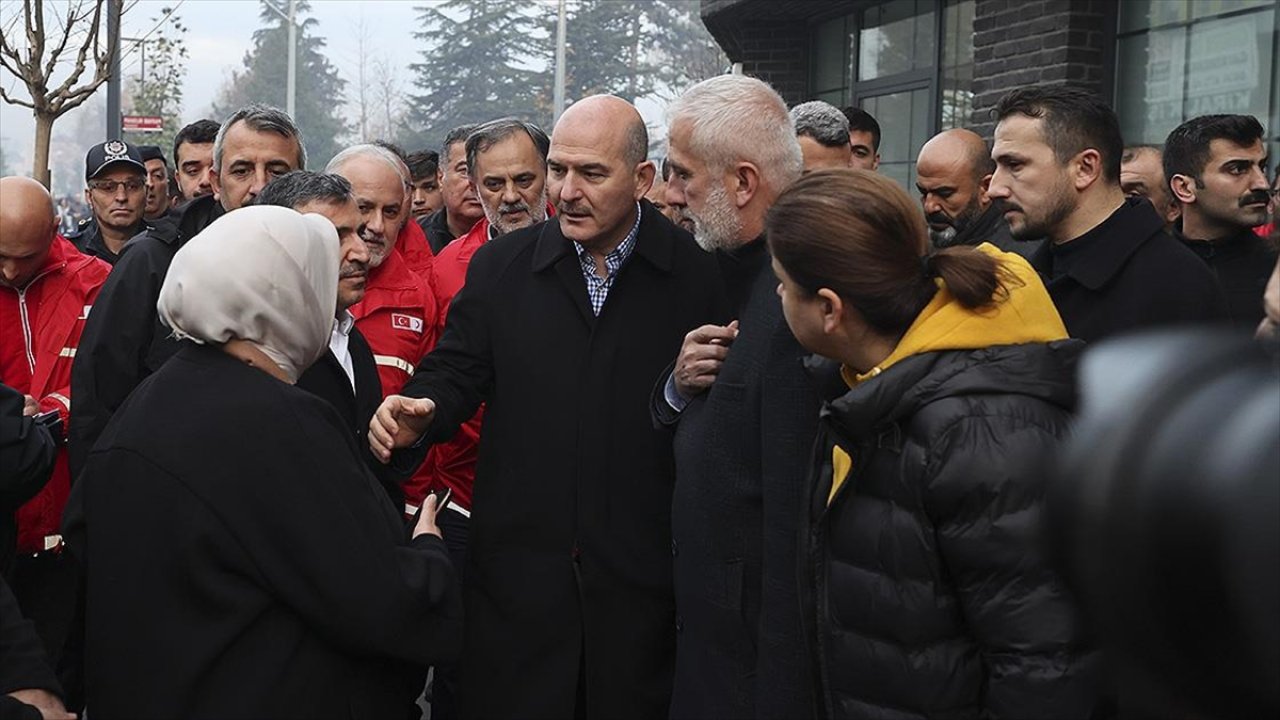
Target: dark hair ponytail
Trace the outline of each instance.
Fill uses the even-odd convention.
[[[1015,280],[999,260],[983,252],[967,246],[953,246],[936,251],[923,257],[926,278],[940,277],[954,298],[964,307],[970,309],[980,308],[1007,297],[1007,286]]]
[[[846,299],[877,332],[887,337],[901,337],[938,291],[934,278],[940,277],[954,297],[966,308],[977,309],[1001,299],[1015,278],[996,259],[972,247],[953,247],[930,253],[923,212],[895,181],[867,171],[840,169],[808,173],[780,195],[766,217],[766,234],[771,252],[795,282],[810,294],[827,287]]]

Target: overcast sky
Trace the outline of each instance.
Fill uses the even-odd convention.
[[[177,14],[189,29],[185,37],[189,54],[182,115],[187,122],[203,117],[230,71],[241,68],[244,53],[252,47],[252,33],[261,27],[258,0],[126,0],[127,11],[122,24],[122,37],[142,37],[155,28],[161,8],[177,6]],[[372,43],[372,57],[384,56],[399,69],[409,91],[409,64],[419,61],[419,46],[411,34],[418,29],[416,7],[441,0],[312,0],[310,16],[318,22],[311,32],[326,40],[329,60],[349,83],[355,84],[358,53],[357,42],[359,24],[363,19]],[[28,109],[0,102],[0,137],[9,169],[29,172],[31,147],[34,135],[34,122]],[[126,43],[123,75],[136,77],[139,71],[139,54]],[[22,10],[18,0],[0,0],[0,19],[4,24]],[[10,74],[0,71],[0,80],[9,91],[27,100],[25,91]],[[641,111],[652,125],[660,121],[661,109],[651,103],[640,103]],[[75,123],[74,111],[56,121],[55,136],[59,125]],[[46,1],[49,6],[63,7],[63,0]],[[98,92],[105,103],[106,86]],[[276,0],[283,8],[288,0]]]

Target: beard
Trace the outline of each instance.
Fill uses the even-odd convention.
[[[522,201],[517,203],[509,204],[502,204],[491,210],[488,206],[482,203],[485,216],[491,225],[501,234],[505,234],[521,228],[534,225],[546,220],[546,193],[545,186],[536,201],[531,205]],[[504,222],[503,213],[522,211],[527,213],[530,219],[527,225],[520,225]]]
[[[926,220],[930,223],[929,234],[934,247],[939,249],[957,244],[957,239],[960,235],[982,211],[978,197],[975,195],[968,205],[953,219],[941,213],[934,213],[926,215]],[[946,225],[941,231],[933,228],[933,224]]]
[[[710,252],[720,249],[728,249],[736,246],[738,237],[742,229],[742,221],[729,199],[727,191],[722,184],[715,184],[708,193],[704,207],[700,214],[696,214],[687,206],[681,211],[681,218],[693,221],[695,242],[705,251]]]
[[[1075,191],[1067,179],[1063,178],[1046,197],[1047,204],[1034,215],[1021,206],[1005,201],[1006,212],[1010,208],[1022,212],[1022,224],[1016,227],[1013,222],[1008,223],[1012,238],[1021,241],[1029,241],[1047,237],[1076,209],[1078,199]]]

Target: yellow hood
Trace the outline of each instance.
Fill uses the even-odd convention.
[[[976,310],[967,309],[955,300],[940,278],[936,280],[940,290],[912,324],[891,354],[876,367],[859,376],[845,367],[842,374],[850,387],[874,376],[906,357],[932,351],[977,349],[992,346],[1054,341],[1068,338],[1068,333],[1041,279],[1025,259],[1015,254],[1004,252],[989,243],[982,243],[976,248],[999,260],[1016,281],[1007,283],[1008,298],[992,306]]]

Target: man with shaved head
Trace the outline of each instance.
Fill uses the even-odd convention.
[[[104,261],[81,253],[71,242],[57,235],[58,221],[50,196],[42,185],[25,177],[0,178],[0,379],[26,397],[26,415],[55,412],[62,422],[56,439],[60,441],[72,414],[71,370],[86,319],[112,267]],[[70,487],[66,447],[60,448],[54,470],[46,485],[16,512],[18,554],[12,568],[0,568],[9,577],[24,614],[33,621],[55,666],[74,615],[77,574],[70,555],[64,552],[59,527]],[[11,548],[13,536],[0,539]]]
[[[387,397],[373,420],[370,436],[374,454],[407,468],[421,461],[427,444],[448,440],[484,401],[486,409],[475,478],[464,594],[468,628],[460,670],[458,699],[462,717],[654,718],[668,715],[678,621],[673,610],[669,524],[672,478],[669,438],[653,429],[645,405],[654,379],[677,351],[685,332],[723,313],[714,261],[644,199],[655,177],[644,123],[634,106],[614,96],[592,96],[570,106],[553,130],[547,161],[546,195],[557,211],[555,218],[496,237],[475,250],[465,283],[450,304],[442,338],[398,396]]]
[[[984,139],[968,129],[957,128],[942,132],[925,143],[918,156],[916,169],[918,189],[933,245],[938,248],[960,245],[975,245],[988,242],[1003,250],[1029,257],[1040,244],[1038,240],[1020,242],[1013,239],[1003,217],[1004,209],[1003,203],[991,199],[986,192],[995,168]]]

